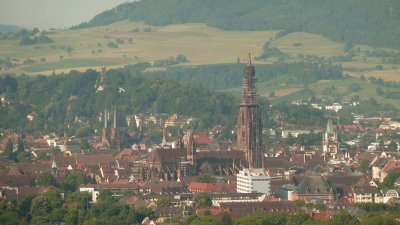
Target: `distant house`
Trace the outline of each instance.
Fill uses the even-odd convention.
[[[229,183],[221,182],[211,183],[195,182],[191,182],[188,187],[188,190],[193,193],[204,193],[202,192],[211,193],[231,193],[236,192],[236,183]]]
[[[231,217],[236,218],[248,215],[251,215],[258,212],[260,213],[264,213],[287,212],[296,212],[300,209],[293,202],[289,201],[266,201],[262,202],[238,202],[224,203],[220,203],[220,210],[230,213]]]
[[[382,195],[381,195],[375,187],[367,186],[355,186],[353,187],[354,203],[382,203],[383,201]]]

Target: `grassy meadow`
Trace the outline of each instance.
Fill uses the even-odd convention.
[[[19,40],[0,40],[0,59],[12,59],[18,64],[22,64],[27,58],[37,61],[32,65],[22,65],[9,72],[18,73],[51,73],[56,70],[76,69],[90,67],[98,67],[102,65],[111,66],[121,66],[142,61],[152,62],[183,54],[190,60],[189,64],[194,65],[236,62],[238,56],[242,56],[244,61],[248,51],[252,52],[255,56],[261,54],[264,42],[275,35],[277,31],[231,32],[208,27],[203,24],[193,24],[173,25],[161,27],[148,26],[141,23],[123,21],[108,26],[77,30],[56,30],[47,36],[53,39],[54,43],[31,46],[19,46]],[[109,42],[115,43],[119,46],[113,49],[107,46]],[[73,48],[71,54],[64,50],[67,46]],[[117,39],[123,40],[124,44],[118,44]],[[140,32],[131,32],[138,27]],[[47,62],[39,61],[43,56]],[[152,31],[144,32],[146,28]]]

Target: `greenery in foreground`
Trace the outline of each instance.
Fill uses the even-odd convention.
[[[120,20],[129,19],[133,21],[143,21],[148,24],[157,25],[178,24],[192,22],[199,22],[206,23],[211,26],[227,30],[286,30],[286,33],[296,31],[302,31],[319,34],[333,40],[348,43],[366,44],[376,47],[386,47],[400,49],[400,40],[397,38],[400,34],[400,1],[384,0],[379,1],[371,0],[343,0],[331,1],[309,0],[290,0],[286,1],[276,0],[253,0],[249,1],[235,0],[209,0],[205,1],[191,0],[145,0],[143,1],[122,4],[114,9],[108,10],[98,15],[87,23],[83,23],[74,28],[83,28],[109,24]]]
[[[69,192],[63,200],[56,190],[51,190],[39,196],[31,195],[19,202],[15,202],[0,201],[0,224],[15,225],[36,225],[46,223],[64,222],[68,225],[106,225],[110,224],[119,225],[139,224],[144,218],[148,217],[152,219],[158,218],[150,209],[139,207],[135,207],[121,202],[108,191],[102,191],[97,199],[98,203],[89,203],[90,195],[84,192]],[[252,215],[241,217],[233,220],[228,213],[221,213],[215,217],[210,216],[209,211],[205,211],[204,215],[199,216],[195,215],[187,217],[183,223],[174,221],[173,224],[194,225],[246,225],[250,224],[255,225],[315,225],[319,224],[328,225],[394,225],[399,224],[393,215],[380,215],[370,214],[356,217],[346,212],[339,212],[330,219],[322,220],[314,220],[308,215],[302,212],[294,213],[278,213],[264,214],[256,212]],[[162,198],[157,204],[161,207],[170,207],[171,200]],[[202,205],[198,203],[196,204],[202,207],[205,207],[209,205]]]

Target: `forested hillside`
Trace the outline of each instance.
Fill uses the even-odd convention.
[[[251,0],[247,1],[239,0],[162,0],[144,0],[139,2],[125,3],[111,10],[106,11],[98,15],[87,23],[81,24],[74,28],[82,28],[108,24],[125,19],[136,21],[144,21],[149,24],[156,25],[177,24],[191,22],[199,22],[206,23],[211,26],[227,30],[266,30],[275,29],[286,30],[287,32],[302,31],[319,34],[328,37],[333,40],[348,43],[366,44],[376,47],[387,47],[400,49],[400,39],[396,38],[400,35],[400,1],[392,0],[383,0],[379,1],[373,0],[343,0],[331,1],[309,0]]]
[[[157,78],[206,87],[212,89],[224,89],[228,88],[241,87],[242,83],[242,72],[245,65],[240,63],[235,64],[218,64],[193,67],[171,67],[166,71],[156,71],[146,73],[146,77]],[[274,78],[286,75],[292,78],[293,83],[304,84],[315,82],[321,80],[336,80],[344,78],[341,67],[338,65],[327,64],[309,63],[299,62],[301,63],[292,63],[278,62],[273,64],[261,65],[263,64],[257,65],[256,74],[259,83],[270,80]]]
[[[51,76],[40,76],[34,77],[20,76],[16,77],[6,76],[0,78],[0,94],[4,99],[3,104],[0,104],[0,114],[2,118],[0,122],[0,128],[7,128],[59,132],[68,124],[75,124],[76,117],[93,125],[100,112],[116,107],[119,113],[125,116],[137,113],[175,113],[200,118],[202,127],[207,127],[217,124],[233,124],[236,113],[236,103],[234,98],[221,93],[216,93],[208,90],[187,85],[183,85],[170,81],[162,81],[154,79],[148,79],[141,76],[138,68],[130,68],[131,73],[121,70],[112,70],[108,72],[104,84],[104,91],[96,91],[95,87],[99,80],[98,72],[92,70],[82,73],[75,71],[63,75]],[[27,121],[26,116],[33,112],[37,113],[37,118],[33,121]]]
[[[16,32],[22,29],[24,28],[22,28],[14,25],[10,25],[0,24],[0,33]]]

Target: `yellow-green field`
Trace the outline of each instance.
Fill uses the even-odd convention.
[[[317,55],[321,57],[329,57],[341,55],[345,54],[344,50],[344,44],[335,42],[321,36],[308,33],[296,32],[297,33],[292,33],[272,41],[271,46],[277,47],[282,51],[289,54],[294,57],[297,57],[298,54],[309,55]]]
[[[18,65],[17,67],[0,73],[50,74],[54,72],[67,72],[72,69],[82,71],[90,68],[97,69],[104,64],[109,68],[117,68],[132,63],[136,63],[144,61],[151,62],[183,54],[189,59],[188,65],[216,64],[221,63],[234,63],[239,56],[242,61],[247,59],[247,52],[251,52],[255,56],[261,55],[264,43],[271,39],[271,46],[279,48],[282,52],[287,53],[290,57],[289,61],[299,61],[299,55],[313,55],[326,58],[345,55],[343,43],[334,42],[322,36],[300,32],[292,33],[282,37],[275,39],[276,31],[225,31],[209,27],[204,24],[185,24],[164,26],[160,27],[147,25],[139,22],[122,21],[106,26],[77,30],[55,30],[47,36],[53,39],[55,43],[32,46],[19,46],[19,40],[0,40],[0,59],[12,59],[12,62]],[[363,45],[358,45],[353,47],[359,51],[353,61],[341,63],[346,73],[356,76],[360,74],[367,76],[374,76],[388,80],[400,81],[400,72],[396,65],[383,64],[382,58],[364,57],[363,52],[373,50],[373,48]],[[118,44],[118,48],[111,48],[106,45],[110,42],[116,43],[117,38],[123,40],[125,44]],[[33,65],[22,65],[26,59],[32,59],[36,61]],[[61,48],[66,46],[73,47],[73,51],[71,55]],[[285,95],[296,90],[290,89],[276,93],[280,95]],[[265,61],[255,61],[255,63],[270,63],[277,59],[269,59]],[[381,72],[374,68],[378,64],[382,64],[384,68]],[[152,32],[143,32],[144,28],[151,28]],[[140,32],[132,32],[134,28],[139,28]],[[46,58],[46,62],[39,62],[42,57]]]
[[[35,46],[18,46],[19,40],[0,40],[0,59],[11,58],[18,64],[29,58],[37,61],[34,65],[20,66],[8,72],[21,73],[52,73],[54,69],[58,72],[70,69],[85,69],[90,67],[97,68],[103,64],[107,66],[113,65],[115,67],[142,61],[153,62],[157,60],[164,59],[182,54],[187,57],[192,65],[220,63],[231,63],[236,62],[238,55],[245,59],[249,51],[256,55],[260,55],[265,41],[275,35],[276,31],[235,32],[218,30],[202,24],[193,24],[173,25],[161,27],[151,27],[152,32],[143,32],[143,28],[150,27],[141,23],[123,21],[108,26],[77,30],[58,30],[48,36],[53,39],[54,43]],[[106,45],[110,42],[116,43],[116,39],[121,39],[126,43],[118,44],[118,48],[111,48]],[[68,45],[74,49],[71,55],[59,47]],[[131,32],[134,28],[139,28],[141,32]],[[42,57],[47,58],[45,63],[39,62]],[[132,39],[131,44],[128,39]]]

